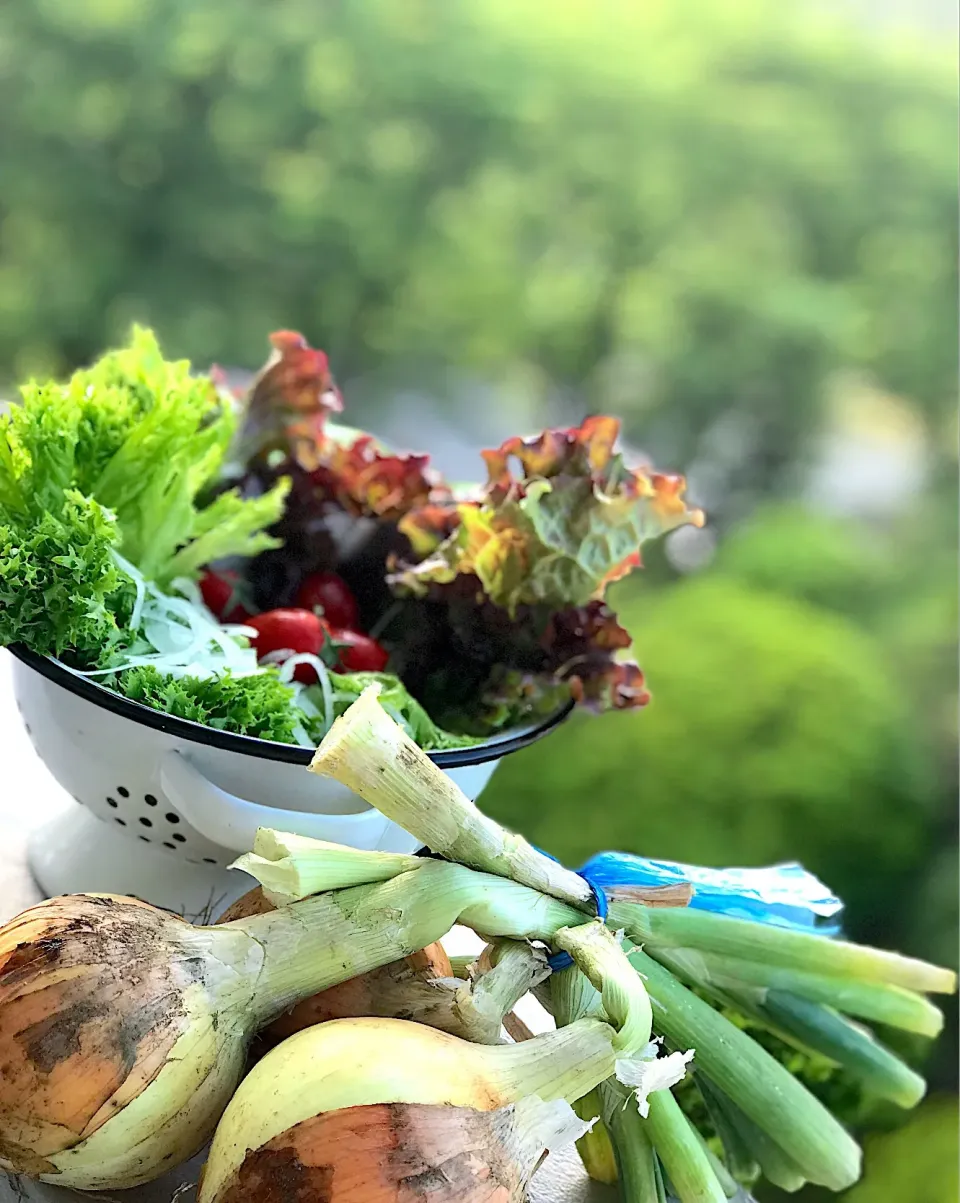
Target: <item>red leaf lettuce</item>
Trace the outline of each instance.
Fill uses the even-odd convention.
[[[324,354],[290,331],[272,335],[274,353],[249,393],[239,447],[244,458],[244,492],[261,492],[282,475],[293,481],[284,516],[270,532],[285,544],[256,558],[249,573],[261,607],[288,604],[307,572],[334,568],[357,593],[364,629],[375,628],[391,654],[391,667],[438,721],[453,729],[484,733],[538,716],[570,698],[595,710],[639,707],[650,699],[639,667],[619,657],[632,641],[603,599],[607,586],[639,566],[641,544],[684,524],[702,525],[703,515],[685,504],[683,478],[628,466],[617,448],[619,421],[593,416],[577,427],[547,430],[532,439],[513,438],[483,453],[488,481],[462,500],[436,475],[424,455],[397,455],[366,434],[332,424],[343,405]]]

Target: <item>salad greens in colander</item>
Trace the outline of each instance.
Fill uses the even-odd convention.
[[[603,599],[606,586],[638,566],[640,544],[681,524],[703,521],[683,500],[683,478],[629,468],[615,448],[619,423],[603,416],[482,453],[488,482],[466,491],[449,488],[421,455],[396,455],[368,436],[330,421],[343,407],[325,356],[290,331],[272,335],[273,354],[246,393],[230,393],[220,373],[194,374],[187,362],[165,360],[152,332],[136,327],[128,344],[63,382],[30,382],[0,419],[0,644],[22,644],[146,706],[227,731],[311,747],[374,676],[382,685],[381,701],[426,750],[461,746],[549,713],[570,697],[595,710],[643,706],[649,698],[640,668],[622,657],[631,640]]]

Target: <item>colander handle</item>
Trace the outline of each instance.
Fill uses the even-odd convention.
[[[366,850],[409,851],[409,836],[374,809],[348,814],[322,814],[263,806],[238,797],[211,782],[193,763],[177,750],[169,750],[160,762],[160,776],[163,790],[170,801],[192,827],[211,842],[238,853],[251,850],[258,827],[268,827]]]

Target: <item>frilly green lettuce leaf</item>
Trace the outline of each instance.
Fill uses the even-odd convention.
[[[275,673],[266,672],[244,677],[233,677],[227,674],[216,677],[174,676],[164,674],[151,665],[126,669],[106,684],[124,696],[158,711],[226,731],[282,743],[296,744],[295,729],[303,717],[294,704],[294,690],[280,681]]]
[[[204,566],[229,557],[251,557],[263,551],[279,546],[279,540],[266,532],[276,522],[289,491],[289,480],[283,477],[271,490],[259,496],[244,498],[234,489],[220,494],[204,508],[194,512],[190,529],[191,537],[170,557],[160,578],[168,582],[182,576],[195,578]]]
[[[21,642],[42,654],[64,654],[80,665],[90,665],[119,637],[119,626],[128,619],[135,586],[114,555],[118,551],[147,578],[162,586],[177,576],[193,576],[209,559],[253,553],[277,543],[262,532],[281,515],[287,484],[279,481],[269,493],[249,501],[227,492],[205,507],[197,498],[217,474],[234,428],[232,407],[210,378],[193,376],[186,362],[166,362],[152,333],[136,328],[127,346],[107,354],[65,383],[31,383],[22,390],[22,402],[0,416],[0,643]]]
[[[318,743],[333,720],[345,711],[372,680],[381,683],[380,701],[420,746],[429,751],[462,747],[475,742],[470,736],[454,735],[439,728],[398,679],[386,673],[328,674],[332,712],[326,713],[327,698],[319,685],[302,688],[283,683],[275,671],[269,670],[252,675],[236,677],[226,673],[217,676],[169,675],[150,665],[125,669],[103,682],[126,697],[158,711],[222,730],[287,744],[301,744],[307,735]]]
[[[113,515],[122,554],[148,578],[162,585],[179,575],[194,575],[209,559],[252,554],[277,544],[263,531],[281,515],[288,485],[280,480],[266,495],[247,500],[234,493],[223,494],[207,507],[199,499],[218,474],[236,425],[232,403],[209,377],[193,375],[186,361],[165,361],[153,333],[136,327],[127,346],[105,355],[91,367],[75,373],[67,383],[33,383],[22,389],[22,401],[0,419],[0,509],[7,524],[19,528],[22,543],[30,543],[35,524],[60,513],[66,491],[72,488]],[[46,539],[52,538],[52,527],[46,522]]]
[[[61,494],[58,512],[45,512],[25,522],[8,514],[8,521],[0,521],[0,646],[20,642],[38,653],[60,655],[69,650],[82,659],[93,659],[119,635],[118,615],[122,621],[129,613],[135,591],[128,577],[119,569],[112,552],[119,538],[114,517],[96,502],[70,488]]]
[[[110,423],[116,395],[126,398],[129,420],[101,469],[78,449],[77,468],[84,489],[116,512],[121,532],[123,554],[149,578],[162,586],[178,575],[195,575],[209,560],[234,555],[250,555],[277,544],[263,530],[281,515],[288,486],[280,481],[269,494],[248,501],[235,493],[223,493],[204,510],[197,498],[217,477],[236,427],[233,406],[209,376],[194,376],[187,361],[165,361],[152,333],[135,329],[130,346],[107,355],[86,372],[78,373],[67,387],[72,396],[84,395],[89,423],[102,445],[111,431]]]

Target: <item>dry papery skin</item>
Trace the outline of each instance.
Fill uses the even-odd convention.
[[[148,951],[170,940],[170,928],[186,924],[177,917],[131,899],[88,896],[54,899],[23,914],[0,931],[0,1159],[18,1172],[37,1174],[55,1169],[46,1159],[84,1140],[144,1090],[161,1070],[174,1043],[189,1023],[181,1001],[186,987],[202,981],[207,968],[198,957],[157,958]]]
[[[286,1012],[260,1033],[258,1042],[261,1052],[296,1032],[327,1020],[363,1016],[412,1019],[456,1035],[463,1035],[461,1019],[454,1007],[454,992],[447,983],[454,975],[449,959],[441,944],[433,943],[420,951],[327,989],[301,1002]],[[275,910],[258,886],[232,904],[217,920],[218,925]]]
[[[512,1106],[485,1112],[466,1107],[394,1103],[351,1107],[321,1114],[293,1126],[255,1150],[248,1150],[243,1162],[216,1197],[215,1203],[522,1203],[530,1177],[542,1159],[542,1146],[522,1137]]]

